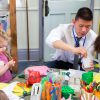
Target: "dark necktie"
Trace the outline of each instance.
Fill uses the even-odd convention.
[[[74,56],[74,60],[73,67],[74,69],[78,69],[79,57],[80,56],[75,54]],[[79,42],[81,38],[76,37],[76,42],[75,47],[79,47],[79,45],[80,47]]]

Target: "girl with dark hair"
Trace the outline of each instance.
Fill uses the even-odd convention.
[[[100,34],[99,34],[94,43],[94,48],[97,53],[100,53]]]

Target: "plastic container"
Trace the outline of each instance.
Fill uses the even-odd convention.
[[[83,69],[90,68],[91,67],[90,63],[91,65],[92,60],[89,58],[84,58],[82,59]]]

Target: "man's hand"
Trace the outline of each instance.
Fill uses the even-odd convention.
[[[87,52],[85,48],[81,47],[75,47],[73,50],[73,51],[75,54],[79,54],[83,57],[87,57]]]
[[[83,47],[74,47],[66,43],[61,40],[56,40],[58,41],[53,42],[53,47],[59,49],[61,49],[67,51],[73,52],[75,54],[81,55],[83,57],[87,57],[87,52],[85,48]]]

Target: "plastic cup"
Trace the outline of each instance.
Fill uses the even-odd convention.
[[[90,58],[83,58],[82,61],[83,65],[83,69],[90,68],[92,66],[90,65],[92,61]]]

